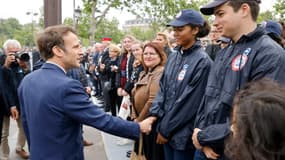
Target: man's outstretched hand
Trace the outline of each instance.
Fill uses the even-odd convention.
[[[155,121],[153,119],[149,118],[148,118],[144,120],[140,122],[139,121],[140,131],[143,133],[149,134],[152,128],[152,123]]]

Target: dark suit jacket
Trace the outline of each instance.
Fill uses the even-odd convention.
[[[0,65],[0,130],[2,131],[2,127],[4,114],[5,110],[5,106],[7,106],[6,102],[4,98],[3,87],[4,84],[3,83],[2,67]],[[2,132],[1,131],[0,133],[0,137],[2,136]],[[0,145],[1,143],[1,137],[0,139]]]
[[[30,157],[31,160],[43,160],[47,159],[58,160],[83,160],[84,158],[83,154],[82,135],[80,127],[81,124],[85,124],[115,135],[133,139],[138,139],[140,130],[137,123],[125,121],[121,119],[106,114],[90,101],[88,96],[79,81],[67,77],[62,69],[55,65],[47,62],[41,68],[26,76],[23,80],[18,90],[18,93],[22,111],[21,117],[24,129],[26,134],[30,149],[31,156]]]
[[[18,110],[19,111],[20,111],[19,100],[18,101],[17,89],[18,87],[25,75],[26,75],[31,72],[29,71],[25,71],[20,67],[18,63],[14,63],[14,65],[11,65],[11,68],[7,68],[3,66],[1,66],[2,68],[2,85],[3,97],[5,105],[4,112],[3,112],[6,116],[10,116],[10,111],[11,107],[16,106]]]

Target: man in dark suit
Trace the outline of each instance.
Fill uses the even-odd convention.
[[[2,77],[3,79],[2,71],[2,67],[0,67],[0,130],[2,131],[2,126],[4,114],[3,115],[4,111],[4,106],[5,106],[3,94],[3,84]],[[0,133],[0,138],[1,136],[2,138],[2,133],[1,131]],[[1,143],[1,138],[0,139],[0,145]]]
[[[9,159],[10,149],[8,141],[10,124],[10,117],[15,120],[16,120],[18,128],[17,140],[16,145],[16,152],[20,157],[24,159],[29,159],[29,154],[23,149],[26,143],[26,139],[22,125],[21,119],[19,116],[20,112],[20,108],[17,93],[17,89],[23,78],[26,75],[30,72],[28,62],[27,64],[28,59],[21,51],[21,45],[18,40],[14,39],[9,39],[4,42],[3,47],[5,54],[0,57],[0,62],[2,69],[2,96],[4,103],[4,111],[0,114],[4,114],[3,121],[2,126],[3,124],[2,132],[0,150],[0,159]]]
[[[108,133],[132,139],[138,139],[140,132],[148,132],[151,130],[150,121],[145,121],[138,123],[126,121],[106,114],[90,101],[88,96],[79,81],[71,79],[64,74],[70,69],[80,67],[80,58],[83,56],[82,47],[75,31],[70,27],[62,25],[48,27],[39,34],[37,40],[37,44],[42,57],[46,59],[46,63],[39,69],[33,72],[24,78],[18,90],[21,107],[23,124],[29,145],[31,160],[40,160],[51,159],[56,160],[60,159],[77,160],[84,160],[83,151],[82,137],[80,125],[82,124],[89,125]]]

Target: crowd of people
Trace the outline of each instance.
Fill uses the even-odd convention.
[[[17,121],[18,133],[16,153],[24,159],[84,159],[83,147],[94,144],[84,139],[82,125],[88,125],[109,133],[136,141],[130,158],[137,156],[149,160],[190,160],[223,159],[236,160],[285,160],[285,101],[285,78],[284,23],[271,20],[267,20],[258,25],[257,21],[260,0],[214,0],[200,8],[200,12],[192,9],[183,9],[167,26],[172,28],[174,40],[169,40],[168,33],[158,32],[153,40],[143,42],[130,35],[126,35],[122,40],[120,45],[112,43],[112,38],[106,37],[84,51],[75,30],[65,25],[52,26],[39,33],[36,39],[38,50],[41,56],[31,67],[29,57],[22,51],[20,42],[14,39],[7,40],[3,45],[4,54],[0,58],[0,123],[1,131],[0,160],[9,159],[9,147],[8,142],[10,117]],[[125,119],[120,116],[120,110],[126,107],[131,111]],[[216,16],[211,25],[203,18],[202,14]],[[99,107],[93,103],[91,97],[95,97],[103,104]],[[125,99],[131,101],[130,105],[122,105]],[[27,140],[29,153],[24,148]]]

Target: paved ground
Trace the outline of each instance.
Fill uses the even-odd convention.
[[[102,134],[103,140],[105,147],[106,154],[108,158],[108,160],[129,160],[129,158],[127,156],[127,152],[132,150],[133,146],[133,142],[130,143],[125,145],[118,145],[117,142],[119,138],[115,136],[101,132]]]
[[[89,141],[93,141],[94,145],[87,147],[84,148],[84,152],[85,160],[128,160],[127,156],[126,155],[127,151],[131,151],[133,147],[133,143],[132,143],[125,145],[117,145],[118,137],[107,134],[88,126],[83,126],[84,132],[84,138]],[[17,126],[14,120],[11,120],[10,133],[9,139],[10,149],[11,150],[10,155],[10,160],[24,160],[22,159],[16,155],[15,151],[15,147],[17,135]],[[96,104],[100,105],[97,99],[93,98],[93,102]],[[27,146],[25,148],[27,151]]]

